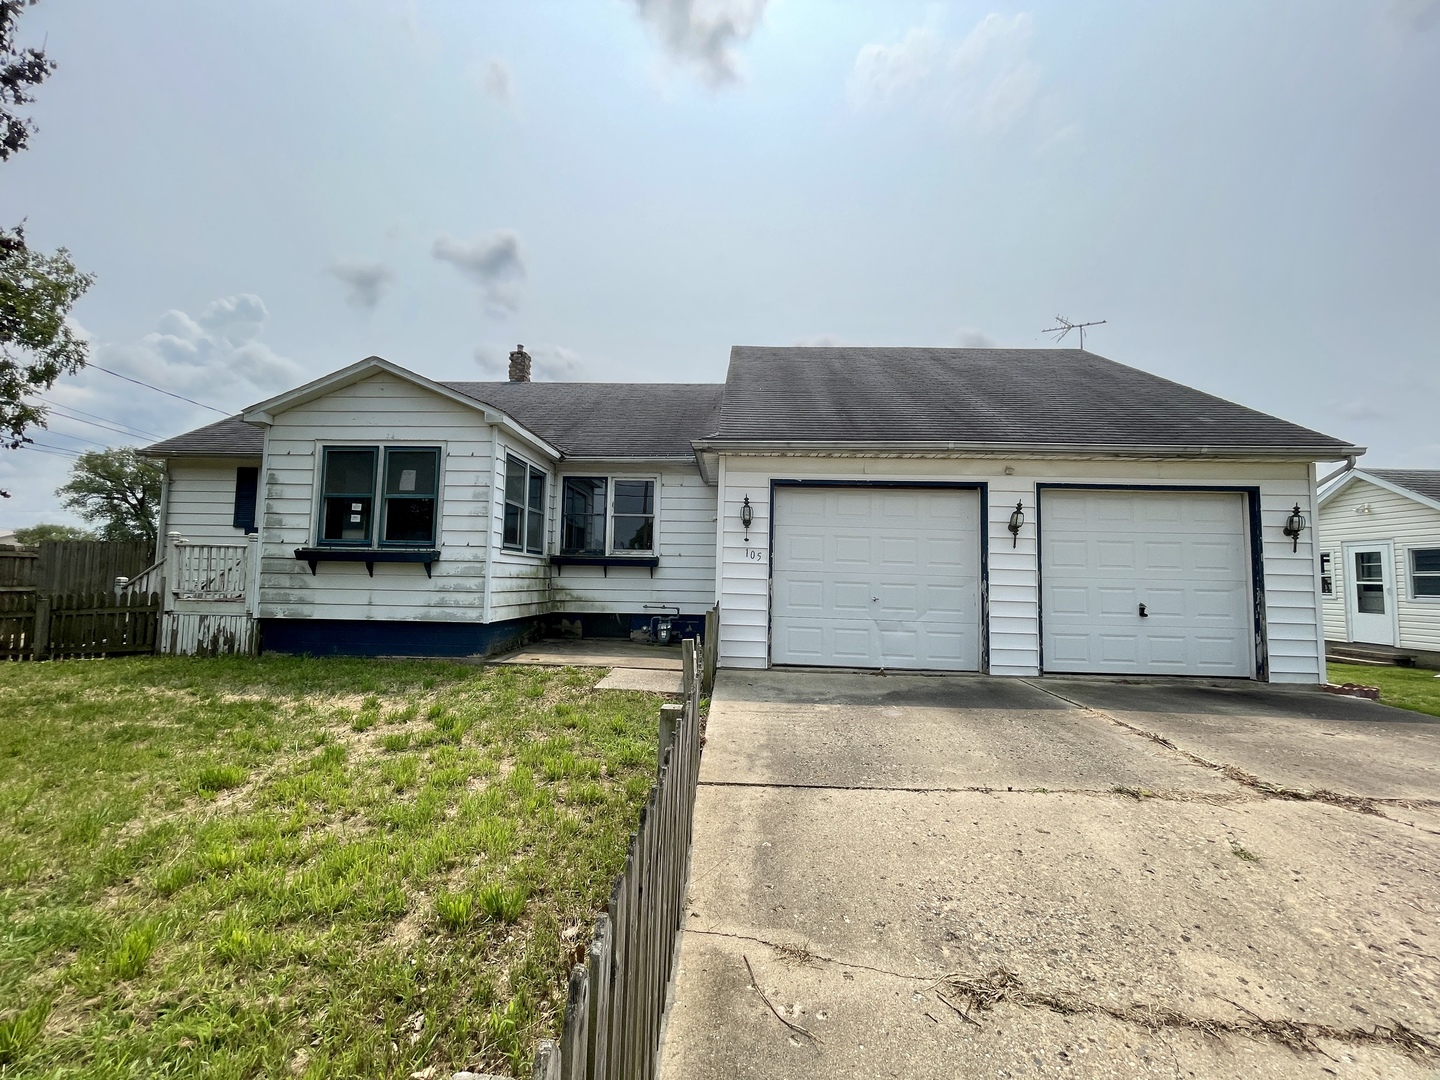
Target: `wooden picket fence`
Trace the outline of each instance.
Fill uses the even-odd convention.
[[[532,1066],[534,1080],[652,1080],[656,1076],[661,1025],[683,919],[700,757],[699,713],[702,671],[693,639],[682,642],[683,672],[681,704],[661,706],[658,777],[645,804],[622,871],[614,884],[606,912],[598,916],[585,961],[572,968],[561,1040],[541,1040]]]
[[[120,655],[147,654],[155,652],[160,613],[159,594],[117,596],[111,591],[88,594],[53,596],[32,592],[0,592],[0,660],[33,660],[100,657]]]

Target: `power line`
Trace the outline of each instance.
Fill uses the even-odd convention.
[[[67,420],[110,431],[134,438],[147,437],[142,433],[129,430],[96,421],[86,420],[77,416],[71,416],[64,412],[57,412],[58,416]]]
[[[62,451],[57,448],[47,449],[42,449],[47,444],[25,444],[18,447],[12,447],[12,449],[20,449],[45,454],[52,456],[59,456],[71,460],[77,460],[80,455],[73,451]]]
[[[42,396],[40,400],[57,409],[66,410],[79,416],[88,417],[92,419],[120,425],[142,436],[158,439],[165,437],[156,433],[145,430],[116,419],[99,414],[89,413],[74,406],[58,402]]]
[[[219,413],[224,416],[232,415],[228,411],[163,389],[146,382],[119,373],[93,363],[88,363],[86,366],[131,383],[144,387],[173,398]]]
[[[65,432],[52,428],[45,428],[49,434],[82,442],[95,446],[108,449],[110,444]]]

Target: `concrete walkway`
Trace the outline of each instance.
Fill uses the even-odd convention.
[[[617,639],[590,639],[542,642],[499,657],[495,663],[538,666],[608,667],[612,670],[595,685],[599,689],[631,690],[679,695],[682,663],[678,647],[654,646]]]
[[[662,1062],[665,1080],[812,1077],[1436,1077],[1440,1056],[1424,1056],[1406,1029],[1440,1044],[1440,720],[1364,702],[1244,684],[723,672],[715,690],[698,800],[689,910]]]

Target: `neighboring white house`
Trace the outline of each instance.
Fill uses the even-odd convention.
[[[1318,525],[1320,539],[1326,640],[1333,644],[1363,644],[1428,655],[1429,662],[1440,660],[1440,470],[1353,469],[1325,488],[1321,498]]]
[[[706,610],[718,603],[722,667],[789,665],[993,672],[1210,675],[1313,684],[1323,678],[1319,561],[1312,530],[1285,531],[1294,507],[1308,520],[1316,508],[1316,463],[1362,454],[1360,448],[1080,350],[734,348],[724,385],[531,383],[524,351],[514,353],[509,383],[438,383],[374,357],[248,409],[243,415],[148,448],[167,468],[163,524],[172,558],[212,568],[228,558],[195,555],[201,546],[243,552],[247,528],[259,530],[246,601],[231,580],[229,601],[258,624],[264,648],[288,652],[458,655],[491,652],[562,618],[592,634],[625,634],[666,610],[697,630]],[[187,579],[192,607],[204,591],[204,574]],[[198,635],[176,629],[177,652]]]

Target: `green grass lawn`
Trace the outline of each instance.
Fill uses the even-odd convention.
[[[1423,669],[1349,664],[1330,662],[1328,668],[1330,682],[1340,684],[1347,682],[1380,687],[1382,704],[1440,716],[1440,679],[1435,671]]]
[[[606,899],[654,772],[658,699],[648,694],[594,691],[598,670],[465,667],[454,663],[270,658],[181,658],[0,664],[0,1077],[400,1077],[427,1069],[526,1073],[534,1039],[556,1030],[570,955]]]

